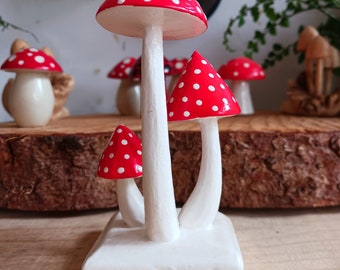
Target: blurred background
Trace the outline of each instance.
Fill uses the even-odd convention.
[[[38,40],[26,33],[12,29],[0,32],[0,63],[4,62],[8,57],[11,44],[16,38],[21,38],[34,47],[40,48],[44,46],[50,47],[54,53],[57,60],[66,72],[72,75],[75,81],[75,87],[68,101],[67,106],[73,115],[104,113],[116,113],[115,99],[116,91],[120,81],[107,78],[107,74],[119,61],[128,56],[139,57],[141,52],[141,40],[113,34],[103,29],[95,20],[95,14],[103,0],[0,0],[0,15],[4,20],[31,31],[37,36]],[[230,18],[237,15],[242,5],[255,3],[255,1],[235,0],[221,0],[216,10],[209,18],[209,28],[206,33],[196,38],[178,41],[164,41],[164,55],[169,59],[177,57],[190,57],[193,51],[197,50],[213,64],[216,69],[232,58],[242,55],[248,41],[253,34],[255,29],[259,28],[263,22],[259,21],[258,24],[250,23],[240,29],[234,28],[231,45],[238,50],[232,54],[226,51],[223,44],[223,34],[227,27]],[[286,95],[287,81],[296,77],[303,67],[298,64],[295,56],[289,56],[271,68],[266,70],[267,79],[263,81],[257,81],[251,82],[252,94],[254,105],[256,111],[278,111]],[[310,24],[315,25],[324,18],[321,14],[311,11],[292,18],[290,28],[280,30],[275,38],[269,38],[267,43],[253,59],[261,64],[274,42],[289,44],[297,40],[298,35],[297,30],[298,26],[302,24],[306,25]],[[9,78],[14,77],[14,74],[0,71],[0,93]],[[0,122],[11,121],[11,118],[0,105]],[[285,1],[277,1],[278,5]]]

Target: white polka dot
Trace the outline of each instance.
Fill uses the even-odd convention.
[[[179,83],[178,88],[183,88],[184,86],[184,82],[180,82],[182,83]]]
[[[131,59],[129,57],[128,59],[126,59],[122,62],[126,64],[127,64],[131,62]]]
[[[197,100],[196,103],[199,107],[200,106],[203,104],[202,100]]]
[[[33,59],[38,63],[44,63],[45,62],[45,58],[41,56],[37,56]]]
[[[216,112],[217,110],[218,112],[218,107],[217,106],[213,106],[212,109],[212,110]]]
[[[110,141],[109,146],[112,146],[113,145],[113,141]]]
[[[123,130],[119,128],[119,130],[118,128],[116,132],[118,133],[122,133],[123,131]]]
[[[217,75],[220,79],[221,78],[220,74],[217,73]]]
[[[33,56],[33,53],[27,53],[27,56]]]
[[[125,154],[124,157],[124,159],[128,160],[130,157],[130,155],[129,154]]]
[[[128,75],[130,74],[131,70],[131,68],[126,68],[125,70],[125,74]]]
[[[133,137],[132,133],[129,133],[128,135],[131,139]]]
[[[200,62],[204,65],[208,64],[209,63],[205,60],[203,60]]]
[[[189,117],[190,116],[190,112],[186,111],[182,114],[186,117]]]
[[[50,67],[55,68],[55,64],[54,63],[50,63]]]
[[[143,170],[142,171],[142,166],[138,165],[137,164],[136,169],[138,172],[142,172]]]
[[[169,103],[173,103],[174,102],[174,98],[172,96],[169,101]]]
[[[175,68],[178,69],[182,69],[184,65],[182,64],[184,63],[176,63]]]
[[[103,173],[108,173],[109,171],[108,167],[105,167],[103,171],[105,172]]]
[[[249,68],[250,66],[250,64],[249,63],[245,63],[242,65],[246,68]]]
[[[8,61],[11,62],[15,60],[17,56],[15,55],[13,55],[9,57]]]
[[[233,102],[236,103],[238,102],[236,100],[233,96],[232,98]]]
[[[239,72],[235,71],[234,73],[233,71],[233,76],[237,77],[239,74]]]
[[[127,145],[128,143],[128,141],[124,139],[121,141],[122,146],[123,145]]]
[[[224,84],[220,84],[221,89],[225,89],[226,88]]]
[[[18,62],[19,65],[24,65],[24,60],[21,60],[19,61]]]
[[[123,4],[125,1],[126,0],[118,0],[118,4]]]
[[[211,85],[208,87],[209,91],[213,91],[211,92],[215,91],[215,87]]]
[[[223,103],[228,104],[229,103],[227,99],[225,98],[222,99]]]
[[[174,116],[174,112],[170,112],[169,115],[169,117],[173,117]]]
[[[195,90],[199,90],[200,89],[200,85],[197,83],[196,82],[193,86],[193,87]]]
[[[209,77],[212,78],[216,77],[211,73],[209,73]]]
[[[125,171],[126,170],[122,167],[118,168],[117,172],[120,174],[124,173]]]
[[[188,100],[188,98],[187,97],[183,97],[182,100],[183,102],[187,102]]]
[[[137,154],[140,155],[142,155],[142,151],[141,150],[137,150]]]
[[[199,69],[195,69],[194,72],[194,74],[201,74],[201,70]]]
[[[172,0],[173,3],[178,5],[179,3],[180,5],[180,1],[178,0]]]
[[[110,152],[109,157],[111,160],[114,156],[114,154],[112,153],[111,154]]]

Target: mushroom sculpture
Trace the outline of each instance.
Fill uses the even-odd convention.
[[[62,72],[62,69],[57,62],[53,58],[42,51],[34,48],[26,48],[12,55],[2,64],[1,69],[7,71],[17,73],[11,88],[8,92],[7,100],[8,104],[8,109],[18,125],[24,127],[32,127],[43,126],[47,124],[52,116],[54,105],[54,95],[53,90],[49,76],[49,72]]]
[[[136,184],[134,178],[142,177],[142,147],[141,140],[130,129],[123,125],[119,125],[113,133],[107,146],[103,152],[98,166],[97,175],[102,178],[116,180],[117,198],[120,212],[124,221],[131,227],[138,227],[144,225],[144,199]]]
[[[159,91],[166,88],[163,71],[163,39],[182,39],[194,37],[206,31],[207,27],[207,19],[197,0],[183,0],[179,1],[167,0],[144,1],[140,0],[105,0],[97,12],[96,19],[104,28],[112,32],[132,37],[138,37],[143,39],[142,52],[141,112],[142,118],[143,162],[143,190],[145,203],[146,231],[148,238],[155,242],[170,242],[179,236],[179,227],[172,180],[167,118],[165,91]]]
[[[247,81],[254,80],[260,80],[265,79],[265,73],[262,67],[258,64],[252,60],[245,57],[239,57],[231,60],[224,65],[219,68],[218,72],[222,78],[227,80],[231,80],[231,89],[241,108],[241,114],[253,114],[254,110],[251,96],[249,82]]]
[[[205,228],[212,224],[218,211],[222,188],[222,175],[221,152],[219,139],[218,122],[218,118],[240,114],[240,108],[232,93],[224,81],[216,72],[210,63],[197,52],[194,52],[172,93],[168,103],[168,121],[176,121],[197,120],[201,127],[202,139],[202,157],[200,170],[197,182],[192,193],[183,207],[179,215],[179,221],[181,226],[193,229],[200,228]]]
[[[119,62],[108,74],[108,78],[116,79],[120,79],[121,81],[118,88],[117,92],[116,101],[116,105],[119,112],[123,115],[131,115],[140,116],[140,82],[135,80],[130,77],[131,70],[137,60],[133,57],[128,57]]]

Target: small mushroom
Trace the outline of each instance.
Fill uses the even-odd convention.
[[[339,67],[340,65],[339,52],[335,47],[331,46],[330,45],[329,50],[330,50],[329,57],[325,59],[324,67],[325,71],[325,82],[324,84],[325,94],[330,94],[332,89],[330,88],[332,87],[333,71],[334,69]]]
[[[181,226],[193,229],[200,228],[205,228],[211,225],[218,211],[222,188],[222,170],[221,151],[219,138],[218,119],[222,117],[236,115],[240,113],[240,108],[236,100],[227,85],[220,76],[214,69],[210,63],[197,52],[194,52],[185,69],[178,81],[170,98],[168,104],[168,121],[177,121],[196,120],[200,124],[202,136],[202,157],[200,170],[197,182],[192,193],[180,212],[179,217],[179,221]]]
[[[142,38],[142,76],[141,85],[142,93],[141,102],[143,153],[143,187],[145,203],[146,229],[147,238],[155,242],[167,242],[172,241],[179,236],[179,227],[172,180],[170,151],[166,109],[166,96],[164,92],[159,90],[165,89],[165,83],[163,71],[163,39],[168,40],[191,38],[199,35],[207,30],[207,19],[197,0],[183,1],[164,0],[160,1],[150,1],[130,0],[118,1],[106,0],[100,7],[96,16],[97,21],[106,29],[112,32],[126,36]]]
[[[121,115],[129,115],[140,116],[140,84],[139,80],[135,80],[132,78],[130,76],[132,68],[136,62],[136,58],[132,57],[127,57],[118,63],[108,74],[108,78],[116,79],[120,79],[121,81],[117,90],[116,103],[117,108]]]
[[[50,72],[62,72],[62,69],[54,59],[42,51],[34,48],[26,48],[10,56],[3,64],[0,68],[3,70],[17,73],[11,89],[8,94],[8,108],[11,114],[18,125],[24,127],[32,127],[43,126],[47,124],[51,118],[53,112],[54,102],[54,95],[53,90],[49,76]]]
[[[188,59],[186,58],[175,58],[170,61],[173,68],[173,72],[171,80],[168,88],[168,92],[169,96],[170,96],[177,82],[180,75],[183,71],[188,61]]]
[[[97,175],[102,178],[113,180],[116,180],[117,196],[119,208],[123,219],[130,227],[139,227],[144,225],[144,199],[136,184],[134,178],[142,177],[142,147],[141,140],[130,129],[123,125],[118,125],[110,139],[108,144],[103,152],[98,166]]]
[[[247,81],[254,80],[261,80],[265,79],[265,73],[262,67],[258,64],[252,60],[245,57],[239,57],[231,60],[224,65],[219,68],[218,72],[222,78],[227,80],[231,80],[231,89],[241,108],[241,114],[253,114],[254,110],[251,96],[249,82]]]

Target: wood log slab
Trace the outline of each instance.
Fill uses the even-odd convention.
[[[219,123],[223,168],[223,189],[221,206],[235,208],[301,208],[340,205],[340,118],[330,118],[300,117],[276,114],[258,114],[247,116],[240,116],[221,119]],[[117,203],[115,192],[115,182],[95,177],[98,159],[112,132],[118,124],[124,124],[140,135],[141,131],[141,124],[138,118],[107,115],[71,117],[56,121],[43,128],[19,128],[13,123],[0,123],[0,208],[34,211],[59,211],[82,210],[115,207]],[[169,125],[170,144],[176,200],[180,204],[184,203],[192,191],[199,172],[201,153],[201,140],[199,128],[196,122],[173,123]]]

